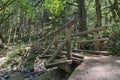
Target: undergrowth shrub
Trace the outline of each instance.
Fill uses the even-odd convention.
[[[108,44],[106,45],[107,49],[111,54],[112,55],[120,55],[120,23],[116,23],[112,25],[111,25],[109,29],[110,29],[110,33],[109,36],[110,40]]]

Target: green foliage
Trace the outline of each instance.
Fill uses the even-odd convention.
[[[85,48],[85,49],[94,50],[94,43],[83,43],[83,44]],[[82,40],[90,40],[94,39],[94,36],[91,34],[88,35],[84,37],[86,38]]]
[[[48,10],[49,9],[50,12],[55,15],[59,15],[61,11],[65,10],[64,9],[65,4],[67,0],[62,1],[64,0],[45,0],[45,6]]]
[[[31,3],[33,3],[31,1],[27,0],[18,0],[12,5],[16,7],[23,12],[24,12],[30,17],[35,16],[34,10]]]
[[[34,66],[34,62],[37,56],[35,53],[30,53],[30,54],[27,58],[27,64],[26,62],[25,67],[30,68],[28,69],[32,69]]]
[[[6,11],[5,12],[7,13],[15,11],[14,13],[15,15],[16,11],[19,12],[21,11],[22,12],[26,13],[28,17],[34,17],[35,15],[35,11],[33,6],[32,5],[32,1],[28,0],[10,0],[9,3],[13,1],[15,1],[13,3],[6,8],[5,9]],[[6,1],[2,0],[2,4],[0,4],[0,9],[3,5],[3,4],[7,3],[8,0],[4,0]]]
[[[120,55],[120,36],[119,38],[120,34],[120,23],[116,23],[110,26],[110,40],[108,44],[107,45],[108,52],[109,50],[111,54],[116,55]]]

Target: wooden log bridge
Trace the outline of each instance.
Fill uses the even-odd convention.
[[[78,18],[74,19],[70,21],[58,29],[57,29],[54,31],[48,33],[45,37],[40,40],[40,41],[44,41],[46,49],[44,51],[39,57],[41,58],[45,58],[48,60],[45,63],[46,67],[48,68],[57,67],[62,69],[69,73],[70,73],[74,70],[77,65],[81,64],[84,58],[84,56],[77,52],[78,53],[75,53],[71,52],[75,50],[72,50],[72,45],[73,43],[77,43],[80,47],[81,43],[88,42],[94,42],[95,44],[95,48],[96,50],[100,50],[99,47],[99,43],[102,41],[106,41],[110,40],[108,38],[104,38],[98,39],[98,32],[103,30],[107,30],[109,28],[106,26],[99,27],[91,30],[88,30],[83,32],[79,32],[75,34],[72,34],[71,29],[72,26],[77,23],[78,19],[76,19]],[[81,41],[77,39],[78,40],[73,41],[71,40],[75,40],[72,38],[76,37],[76,38],[89,34],[90,34],[93,33],[94,35],[94,39],[92,40]],[[65,36],[63,40],[61,41],[59,41],[58,37],[60,32],[66,33],[65,34]],[[52,43],[51,41],[49,45],[48,46],[49,37],[52,37]],[[93,51],[87,51],[89,54],[89,52],[92,53],[97,53]],[[83,52],[84,52],[84,50],[78,50],[76,51]],[[76,47],[79,49],[81,48]],[[99,51],[96,52],[99,53]],[[80,37],[79,39],[81,39]]]

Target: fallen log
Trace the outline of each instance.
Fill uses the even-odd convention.
[[[49,54],[46,54],[48,55],[41,55],[43,56],[39,55],[39,58],[49,58],[53,55]]]
[[[54,61],[51,63],[45,63],[46,68],[50,68],[55,67],[62,65],[71,64],[73,60],[66,60],[60,59],[62,60]]]
[[[84,52],[94,54],[98,55],[101,54],[107,56],[109,55],[109,52],[107,51],[96,51],[84,50],[71,50],[74,52]]]
[[[53,54],[47,54],[42,56],[40,55],[39,54],[39,58],[49,58],[53,56]],[[57,55],[56,58],[58,59],[66,57],[63,55]]]
[[[76,53],[71,52],[72,56],[75,57],[82,59],[84,59],[84,56],[82,54]],[[61,51],[63,52],[61,53],[66,55],[67,54],[66,51]]]
[[[75,57],[82,59],[84,59],[84,56],[80,54],[76,53],[72,53],[72,56]]]
[[[80,59],[75,57],[72,57],[73,63],[77,64],[81,64],[82,63],[84,59]]]

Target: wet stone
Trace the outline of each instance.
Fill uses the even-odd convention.
[[[7,79],[11,76],[8,75],[5,75],[4,78]]]
[[[2,77],[0,77],[0,80],[8,80],[6,78]]]
[[[1,72],[0,74],[0,77],[4,76]]]

